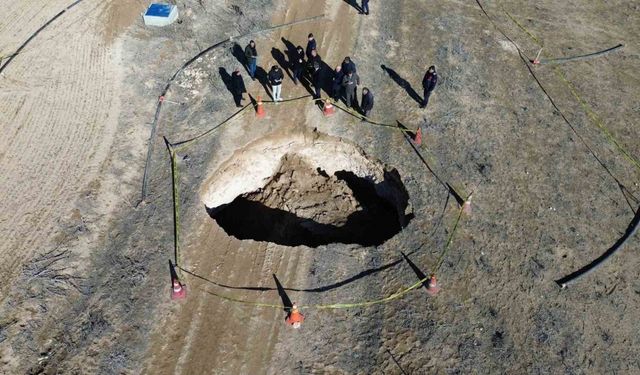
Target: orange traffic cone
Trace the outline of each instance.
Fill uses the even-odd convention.
[[[421,128],[418,128],[415,134],[414,141],[413,139],[414,143],[418,146],[421,146],[422,142],[422,133]]]
[[[333,115],[335,112],[335,108],[332,104],[330,99],[326,99],[324,104],[323,111],[323,115],[326,117]]]
[[[173,283],[172,287],[171,298],[172,300],[183,299],[186,297],[186,286],[183,286],[178,279],[173,279]]]
[[[286,323],[290,325],[294,328],[296,329],[300,328],[300,327],[304,320],[304,315],[301,313],[299,311],[296,304],[294,303],[290,311],[285,320]]]
[[[260,118],[264,118],[266,114],[265,112],[261,98],[261,96],[258,96],[257,98],[256,117]]]
[[[434,296],[438,293],[440,289],[437,284],[437,280],[435,275],[433,273],[430,277],[427,288],[427,293],[432,296]]]
[[[471,203],[472,194],[471,194],[464,203],[462,209],[464,213],[468,216],[470,216],[472,212]]]

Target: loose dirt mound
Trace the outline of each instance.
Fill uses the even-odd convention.
[[[284,155],[280,167],[263,188],[257,191],[240,195],[230,204],[210,210],[210,214],[227,233],[241,239],[249,239],[272,242],[288,246],[306,245],[313,247],[335,242],[346,243],[356,243],[367,246],[380,244],[400,231],[405,220],[403,213],[408,203],[408,196],[395,170],[391,172],[385,171],[385,178],[379,185],[387,185],[393,193],[402,195],[395,200],[399,206],[377,194],[375,184],[366,178],[359,177],[350,171],[337,171],[331,176],[323,168],[310,166],[302,157],[295,155]]]

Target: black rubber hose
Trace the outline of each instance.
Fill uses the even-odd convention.
[[[151,128],[147,155],[143,175],[141,198],[140,202],[145,202],[148,179],[148,168],[153,151],[153,148],[157,125],[163,102],[159,98]],[[222,45],[230,40],[230,38],[216,43],[201,51],[186,62],[171,76],[160,96],[160,97],[164,97],[168,91],[172,83],[178,75],[186,68],[199,58],[208,52]]]
[[[620,48],[624,47],[623,44],[618,44],[618,45],[601,51],[583,55],[569,57],[565,57],[550,59],[540,59],[538,64],[555,64],[579,60],[583,60],[603,55],[607,54],[616,50]]]
[[[565,288],[576,281],[580,278],[592,272],[601,266],[601,265],[624,245],[628,239],[632,237],[639,227],[640,219],[640,207],[636,212],[634,217],[623,236],[616,241],[615,244],[604,253],[589,264],[578,270],[562,278],[555,281],[560,287]]]

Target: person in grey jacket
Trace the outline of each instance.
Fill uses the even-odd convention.
[[[348,108],[352,108],[352,103],[357,105],[357,87],[360,83],[358,73],[350,72],[344,76],[342,84],[344,88],[345,92],[346,104]]]

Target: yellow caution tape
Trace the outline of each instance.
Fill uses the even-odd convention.
[[[603,132],[606,139],[621,152],[624,157],[633,164],[636,168],[640,169],[640,162],[629,153],[620,143],[606,126],[603,121],[592,109],[588,104],[580,95],[575,87],[566,77],[562,71],[558,66],[554,66],[554,71],[559,78],[567,85],[571,93],[581,106],[585,112],[595,125]],[[516,25],[532,39],[538,46],[543,47],[542,41],[533,34],[516,19],[500,4],[500,6],[503,11],[512,21]]]
[[[180,241],[180,221],[179,174],[179,170],[177,162],[177,151],[184,149],[191,143],[209,134],[220,126],[226,123],[249,106],[248,104],[220,124],[189,140],[175,143],[179,147],[176,147],[167,140],[167,146],[169,150],[171,161],[174,208],[174,228],[175,236],[174,241],[176,260],[176,267],[181,279],[184,279],[181,269],[182,265],[182,261],[179,243]],[[308,305],[300,306],[301,309],[339,309],[359,307],[364,307],[373,305],[386,303],[402,297],[411,291],[428,281],[430,277],[426,277],[412,285],[388,296],[380,299],[360,302]],[[286,307],[279,304],[272,304],[245,300],[206,290],[202,290],[206,293],[231,302],[261,307],[276,308],[280,309]],[[462,213],[462,206],[456,219],[443,251],[438,259],[434,272],[438,271],[452,243],[453,237],[459,223]],[[367,119],[367,122],[377,125],[391,127],[405,131],[405,129],[399,128],[395,125],[384,124],[371,121]],[[291,101],[302,99],[310,95],[288,100]],[[355,113],[344,108],[338,107],[352,114]],[[355,116],[365,117],[358,114]]]

